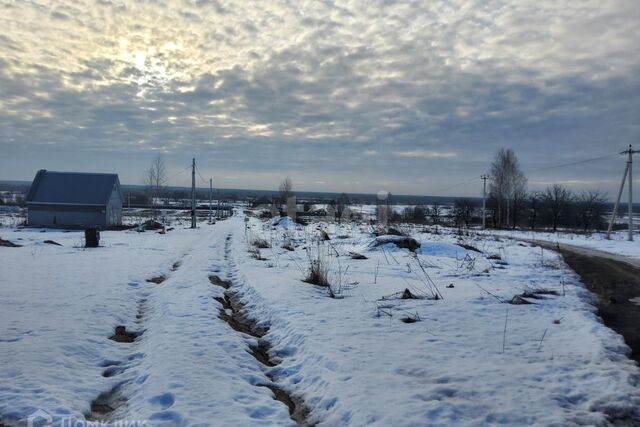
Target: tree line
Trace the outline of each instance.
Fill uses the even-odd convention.
[[[543,190],[533,191],[527,190],[528,180],[521,168],[514,151],[510,149],[500,149],[496,154],[490,168],[487,201],[487,227],[500,229],[509,228],[548,229],[555,231],[559,228],[578,229],[587,232],[606,228],[607,222],[608,199],[607,194],[599,189],[591,189],[575,192],[559,183],[549,185]],[[427,223],[435,225],[446,223],[458,227],[466,227],[482,224],[482,203],[479,199],[457,198],[451,208],[438,205],[409,207],[401,213],[396,213],[391,217],[392,221],[405,221],[417,223]]]

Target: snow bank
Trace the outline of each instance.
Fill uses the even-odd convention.
[[[295,228],[296,224],[291,217],[287,216],[277,216],[272,218],[269,222],[270,226],[281,227],[286,229],[291,228]]]

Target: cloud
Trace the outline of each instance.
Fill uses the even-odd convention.
[[[139,172],[157,151],[178,167],[193,155],[224,186],[276,187],[283,175],[300,175],[313,190],[377,191],[380,184],[395,193],[426,193],[448,182],[485,172],[495,150],[503,145],[514,148],[525,168],[536,169],[557,162],[569,162],[620,150],[640,135],[637,113],[640,109],[640,57],[635,52],[640,33],[640,9],[631,1],[605,0],[575,3],[546,0],[526,0],[508,4],[495,0],[414,2],[372,1],[364,7],[356,1],[299,3],[292,0],[277,0],[255,4],[233,1],[162,0],[129,3],[104,0],[40,2],[26,0],[1,5],[3,32],[0,36],[0,179],[30,178],[33,171],[53,163],[64,169],[78,169],[78,155],[86,169],[106,167],[121,173],[125,182],[139,182]],[[543,178],[571,182],[589,181],[591,174],[616,181],[612,162],[556,171]]]
[[[416,158],[454,158],[458,157],[457,153],[453,152],[447,152],[428,150],[411,150],[409,151],[394,151],[393,154],[399,157]]]

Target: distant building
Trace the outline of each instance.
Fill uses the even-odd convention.
[[[41,169],[35,176],[26,200],[28,211],[28,224],[34,226],[86,228],[90,227],[105,228],[121,224],[123,199],[118,174],[81,173],[69,172],[54,172]]]

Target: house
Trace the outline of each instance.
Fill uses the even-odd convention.
[[[36,174],[26,199],[28,210],[28,224],[34,226],[86,228],[90,227],[103,228],[121,224],[123,199],[120,183],[117,174],[59,172],[40,170]]]

